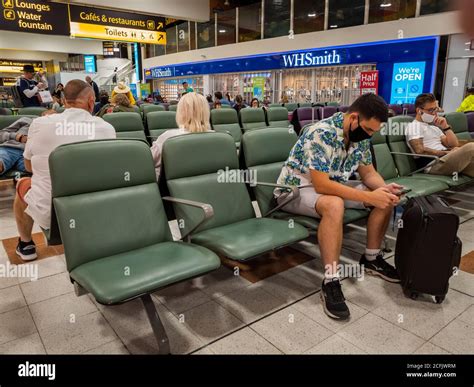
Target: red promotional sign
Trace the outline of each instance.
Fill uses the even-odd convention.
[[[369,93],[378,94],[379,73],[378,69],[374,71],[369,71],[361,72],[360,77],[360,85],[361,95],[364,94]]]

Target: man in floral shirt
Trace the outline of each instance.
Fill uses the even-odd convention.
[[[278,184],[300,186],[300,196],[282,208],[288,212],[322,219],[318,228],[318,239],[322,257],[326,270],[321,292],[324,310],[328,316],[337,319],[348,319],[350,314],[343,295],[336,268],[338,264],[342,246],[344,208],[371,209],[367,227],[367,248],[360,261],[367,272],[377,275],[390,282],[400,282],[396,269],[384,260],[381,250],[381,245],[390,220],[393,207],[397,205],[403,187],[395,184],[386,185],[383,179],[373,166],[370,145],[370,137],[381,129],[381,124],[388,120],[388,107],[383,99],[373,94],[367,94],[358,98],[349,109],[347,113],[338,113],[309,127],[301,136],[291,151],[278,179]],[[277,189],[275,195],[279,203],[287,198],[287,193]],[[361,181],[349,180],[356,172],[360,175]]]

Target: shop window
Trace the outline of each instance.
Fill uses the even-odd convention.
[[[198,49],[204,48],[215,47],[215,21],[213,13],[209,22],[201,23],[197,23],[198,29]]]
[[[185,23],[182,23],[177,26],[178,34],[178,51],[181,52],[185,51],[189,51],[189,41],[190,37],[189,30],[189,26],[188,22],[183,22]]]
[[[415,17],[416,9],[416,0],[370,0],[369,19],[369,23],[375,23]]]
[[[190,34],[189,32],[190,40],[190,46],[191,50],[195,50],[196,48],[196,22],[190,22]]]
[[[235,8],[230,10],[221,12],[217,14],[217,44],[220,45],[232,44],[236,43],[236,12]]]
[[[290,0],[266,0],[264,4],[265,4],[265,14],[264,21],[265,25],[264,34],[264,38],[270,38],[288,35],[290,28]]]
[[[360,25],[364,24],[365,0],[329,0],[329,29],[341,28]]]
[[[324,30],[325,8],[325,0],[319,0],[311,1],[305,0],[294,0],[294,32],[297,34]]]
[[[420,15],[424,15],[443,12],[452,11],[455,9],[456,2],[452,0],[421,0],[421,6]]]
[[[168,28],[166,31],[167,40],[166,47],[166,54],[172,54],[177,52],[177,43],[176,30],[177,32],[176,26],[174,27]]]
[[[239,42],[243,42],[256,40],[261,39],[261,2],[259,2],[254,4],[242,7],[239,8]]]

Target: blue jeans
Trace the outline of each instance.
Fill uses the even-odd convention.
[[[13,169],[17,170],[21,172],[26,172],[23,155],[24,150],[16,148],[4,146],[0,146],[0,163],[3,164],[3,170],[0,174],[0,176],[6,173],[10,170]]]

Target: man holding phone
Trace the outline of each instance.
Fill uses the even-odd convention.
[[[433,158],[423,157],[414,158],[419,169],[426,167],[425,173],[448,176],[452,176],[456,173],[474,177],[474,143],[468,143],[461,148],[457,137],[445,118],[438,116],[438,112],[439,108],[435,96],[432,94],[428,93],[419,95],[416,99],[415,104],[417,114],[415,120],[409,124],[406,130],[407,134],[406,137],[408,145],[414,154],[436,156],[440,158],[439,162],[430,167],[427,167],[429,163],[433,161]]]
[[[291,151],[279,177],[278,184],[300,186],[300,196],[284,206],[283,210],[294,214],[320,218],[318,233],[319,246],[326,271],[321,291],[323,309],[329,317],[342,320],[349,318],[350,314],[343,295],[337,271],[342,245],[344,212],[346,208],[365,209],[371,210],[367,225],[367,242],[366,249],[360,260],[366,271],[391,282],[400,282],[396,269],[384,260],[381,247],[393,209],[400,201],[402,186],[395,184],[387,184],[373,166],[370,148],[370,137],[380,130],[382,123],[388,120],[388,106],[382,98],[373,94],[364,94],[352,104],[347,113],[338,113],[309,127],[299,139]],[[276,189],[274,194],[280,204],[289,196],[282,190]],[[349,180],[356,172],[360,175],[361,181]]]
[[[39,91],[45,90],[48,86],[44,76],[40,75],[41,82],[35,81],[35,70],[33,65],[24,65],[23,70],[23,75],[17,80],[16,87],[17,87],[24,107],[30,107],[41,106],[41,102],[38,96]]]

